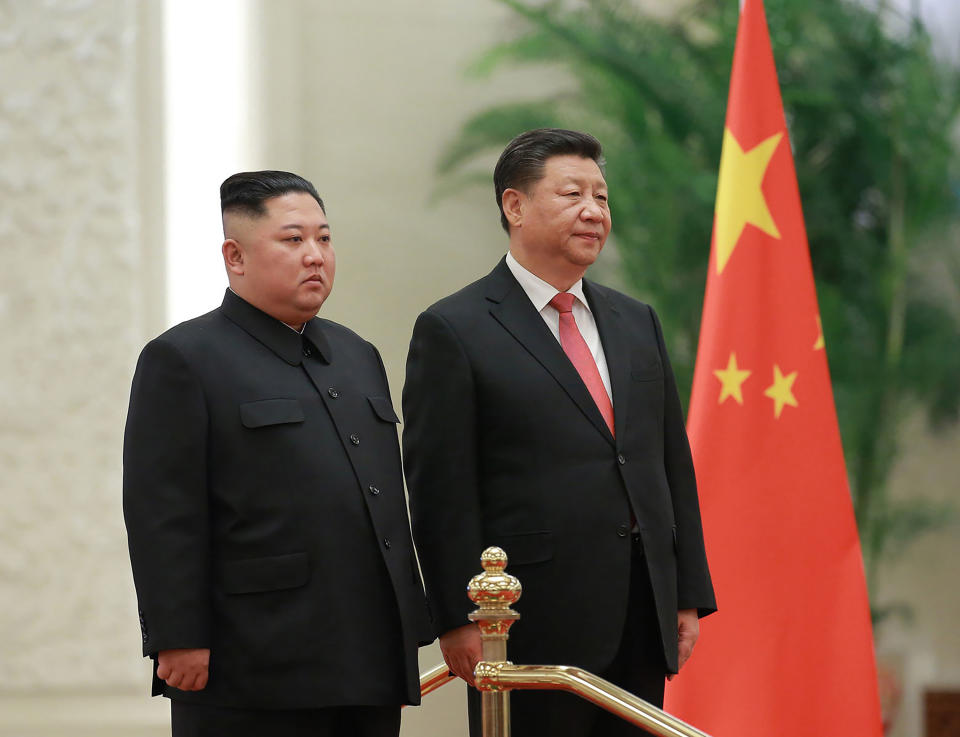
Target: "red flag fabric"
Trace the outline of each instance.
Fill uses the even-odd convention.
[[[882,734],[870,616],[862,561],[838,429],[798,189],[762,0],[746,0],[742,7],[735,50],[719,176],[713,237],[688,427],[697,472],[708,556],[720,611],[705,620],[692,658],[667,689],[666,709],[716,737],[822,737],[846,735],[877,737]]]

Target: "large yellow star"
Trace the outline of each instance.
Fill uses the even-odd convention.
[[[793,407],[797,407],[798,403],[792,392],[792,386],[799,372],[795,371],[786,376],[782,374],[779,366],[774,364],[774,383],[764,391],[764,395],[774,400],[775,417],[778,419],[785,404]]]
[[[782,137],[782,132],[774,134],[745,153],[729,129],[725,127],[715,208],[715,234],[717,274],[721,273],[732,254],[746,224],[750,223],[774,238],[780,238],[780,234],[769,211],[761,186],[770,161]]]
[[[726,369],[718,370],[713,370],[714,375],[719,379],[722,385],[718,403],[723,403],[727,397],[733,397],[738,404],[743,404],[742,389],[742,384],[750,375],[752,371],[739,369],[736,359],[735,353],[731,352]]]

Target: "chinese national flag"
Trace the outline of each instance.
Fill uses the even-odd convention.
[[[878,737],[882,734],[870,617],[861,554],[842,453],[800,201],[762,0],[745,0],[739,22],[720,165],[713,238],[688,427],[697,472],[708,556],[720,611],[704,621],[693,657],[667,689],[666,709],[715,737]]]

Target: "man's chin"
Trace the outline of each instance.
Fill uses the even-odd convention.
[[[584,268],[591,266],[597,259],[602,249],[602,245],[588,247],[582,247],[572,250],[568,255],[570,262]]]
[[[309,302],[298,306],[304,316],[304,320],[308,320],[317,315],[325,301],[326,297],[322,298],[324,299],[313,300]]]

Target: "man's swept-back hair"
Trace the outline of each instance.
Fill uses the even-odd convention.
[[[505,190],[511,188],[529,192],[531,186],[542,178],[547,160],[553,156],[572,155],[593,159],[603,173],[605,165],[601,143],[590,134],[570,130],[553,128],[543,128],[524,132],[513,139],[502,152],[494,170],[495,195],[500,212],[501,223],[504,230],[509,233],[509,223],[503,211],[502,196]]]
[[[220,185],[221,213],[231,212],[256,217],[261,217],[266,214],[266,200],[293,192],[301,192],[311,195],[317,202],[325,213],[324,203],[312,183],[300,176],[289,172],[272,170],[251,172],[242,172],[231,175]]]

